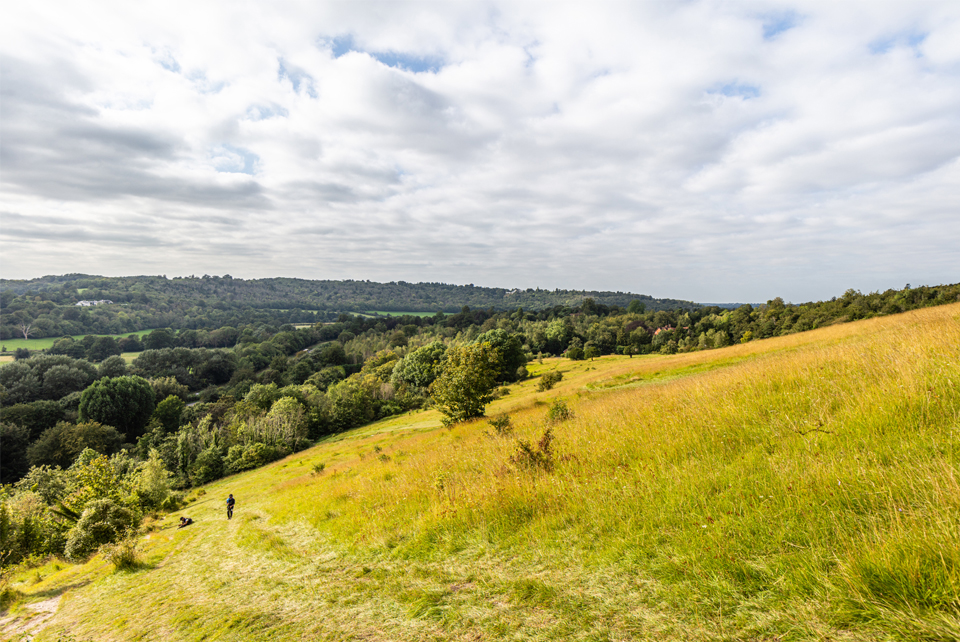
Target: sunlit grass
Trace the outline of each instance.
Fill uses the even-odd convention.
[[[54,622],[82,639],[490,639],[658,639],[662,640],[817,639],[956,639],[960,633],[960,483],[960,306],[953,305],[704,352],[671,356],[609,357],[583,362],[550,359],[528,365],[533,376],[490,405],[487,414],[509,413],[513,432],[500,436],[485,419],[442,429],[436,411],[421,411],[344,434],[266,468],[217,482],[183,512],[198,522],[180,531],[165,527],[143,543],[145,563],[137,573],[113,574],[96,557],[83,572],[103,578],[70,593]],[[517,438],[535,444],[549,425],[555,436],[553,471],[511,464]],[[557,367],[565,376],[553,390],[536,393],[536,375]],[[558,397],[567,402],[573,418],[550,424],[547,411]],[[237,515],[228,523],[221,504],[230,491],[238,498]]]
[[[60,336],[55,337],[33,338],[28,339],[18,338],[12,338],[1,341],[3,351],[12,352],[20,348],[26,348],[30,350],[44,350],[52,347],[54,343],[64,337]],[[118,339],[136,335],[142,338],[154,330],[150,329],[119,334],[108,334],[72,335],[73,339],[78,341],[83,339],[86,336],[92,336],[99,337],[103,336],[112,337]]]

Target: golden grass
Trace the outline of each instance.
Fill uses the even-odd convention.
[[[960,451],[960,305],[951,305],[705,352],[662,357],[606,357],[590,362],[548,360],[528,366],[534,374],[557,367],[565,377],[552,391],[536,393],[536,378],[517,385],[488,408],[488,415],[509,412],[514,432],[501,437],[483,420],[442,429],[435,411],[413,413],[341,435],[268,467],[217,482],[185,512],[198,523],[177,532],[173,515],[143,543],[145,566],[135,573],[111,573],[99,558],[43,580],[49,592],[83,577],[96,580],[70,591],[43,640],[67,631],[79,640],[256,639],[806,640],[955,639],[960,636],[960,495],[956,462]],[[520,468],[509,462],[519,437],[535,444],[548,425],[556,436],[553,472]],[[548,423],[549,405],[563,397],[575,415],[561,423]],[[221,505],[229,491],[238,498],[237,515],[228,523]]]

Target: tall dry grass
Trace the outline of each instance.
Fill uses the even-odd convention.
[[[143,564],[133,573],[109,573],[101,560],[60,571],[36,586],[48,593],[56,585],[72,587],[44,640],[66,633],[79,639],[122,640],[218,639],[223,640],[372,639],[407,640],[813,640],[960,639],[960,474],[960,306],[953,305],[700,353],[644,358],[609,357],[590,362],[551,360],[530,366],[534,374],[560,368],[565,377],[552,391],[536,392],[537,377],[516,386],[488,409],[488,415],[510,414],[509,428],[483,420],[442,429],[436,412],[419,412],[347,433],[270,466],[218,481],[185,510],[196,524],[178,531],[171,522],[142,541]],[[229,523],[222,513],[227,492],[238,497],[237,515]],[[551,406],[562,398],[573,415],[551,421]],[[542,437],[550,428],[552,465],[542,465]],[[527,459],[516,455],[520,439],[527,443]]]
[[[711,352],[628,363],[584,374],[594,387],[654,381],[606,393],[566,394],[575,417],[553,426],[557,462],[551,473],[510,464],[516,436],[535,443],[549,424],[547,404],[533,405],[510,414],[516,433],[503,439],[481,421],[444,431],[397,439],[330,467],[326,475],[290,490],[273,510],[287,518],[302,517],[337,541],[349,543],[356,552],[385,554],[401,560],[438,560],[459,554],[508,556],[558,564],[575,558],[577,567],[646,575],[660,586],[658,596],[677,605],[750,601],[755,607],[784,613],[811,599],[839,625],[894,627],[905,635],[943,636],[960,633],[960,549],[957,530],[960,507],[956,470],[960,441],[960,331],[956,305]],[[693,369],[700,373],[671,379],[670,374]],[[537,396],[549,401],[563,388]]]

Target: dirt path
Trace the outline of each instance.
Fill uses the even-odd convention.
[[[61,599],[59,595],[46,600],[25,605],[17,615],[4,617],[0,621],[0,640],[16,640],[20,642],[30,642],[34,636],[57,611]]]

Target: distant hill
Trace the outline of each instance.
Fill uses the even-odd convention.
[[[20,295],[28,293],[58,293],[68,298],[107,299],[118,302],[142,302],[158,297],[172,297],[189,302],[203,300],[209,304],[220,301],[235,305],[269,309],[298,309],[346,312],[386,311],[421,312],[459,312],[463,306],[479,308],[540,310],[560,305],[577,306],[587,297],[599,304],[627,307],[632,300],[639,300],[649,311],[699,308],[698,304],[689,301],[657,298],[628,292],[496,288],[438,283],[410,283],[402,281],[386,283],[350,280],[311,280],[291,278],[241,279],[229,276],[177,277],[168,280],[165,276],[106,277],[80,274],[68,274],[25,280],[0,279],[0,292],[8,291]]]

